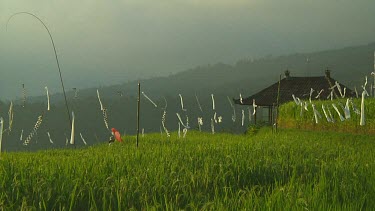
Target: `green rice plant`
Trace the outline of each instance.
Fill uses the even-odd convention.
[[[329,107],[332,112],[334,122],[328,122],[323,115],[318,124],[315,123],[313,110],[310,104],[309,108],[308,112],[302,108],[302,116],[301,113],[301,106],[297,105],[293,102],[286,103],[280,106],[279,119],[279,126],[283,128],[292,128],[314,130],[325,130],[346,132],[363,133],[367,134],[371,133],[375,133],[375,98],[365,98],[365,111],[366,121],[364,126],[360,126],[360,114],[355,113],[350,105],[350,111],[351,115],[350,119],[346,119],[343,121],[341,121],[338,115],[333,108],[332,105],[334,103],[343,116],[344,110],[338,104],[345,105],[347,99],[338,99],[331,101],[312,101],[320,113],[324,113],[322,109],[322,104],[324,104],[326,108]],[[360,111],[361,99],[353,99],[353,105]]]
[[[370,210],[375,208],[375,179],[374,144],[371,136],[328,132],[313,132],[294,130],[281,130],[276,135],[271,128],[261,128],[255,135],[237,135],[222,133],[210,134],[191,130],[185,139],[178,139],[177,132],[172,132],[170,138],[156,134],[150,134],[140,139],[140,146],[136,148],[135,137],[126,137],[127,142],[110,144],[102,144],[78,149],[48,150],[36,152],[4,152],[0,161],[0,208],[6,210],[125,210],[157,209],[162,210],[195,209],[228,210],[254,209],[261,210],[299,210],[303,209],[314,210],[346,209],[355,210],[366,209]]]

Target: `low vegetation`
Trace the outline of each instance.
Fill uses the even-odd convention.
[[[141,140],[139,148],[135,147],[134,137],[125,137],[126,143],[102,144],[84,148],[60,150],[48,150],[36,152],[20,152],[2,153],[0,163],[0,209],[10,210],[29,209],[54,210],[98,210],[161,209],[166,210],[189,209],[238,210],[242,208],[255,209],[292,209],[305,210],[349,209],[353,210],[374,209],[375,188],[375,145],[371,136],[328,132],[310,132],[294,130],[282,130],[276,135],[269,129],[265,128],[246,135],[212,134],[189,131],[185,139],[178,139],[176,133],[172,133],[172,137],[167,139],[159,134],[146,134]]]
[[[332,103],[335,103],[341,114],[344,115],[344,112],[341,106],[345,106],[346,102],[346,99],[341,99],[330,101],[312,101],[323,118],[320,118],[318,123],[316,124],[314,117],[313,110],[310,104],[307,112],[304,108],[301,116],[301,106],[297,106],[295,102],[290,102],[285,104],[280,107],[279,114],[279,126],[283,128],[290,128],[314,130],[335,131],[358,133],[367,134],[375,134],[375,98],[365,98],[365,125],[360,127],[360,114],[356,114],[353,110],[351,104],[350,107],[351,118],[343,121],[340,120],[339,116],[332,106]],[[331,111],[333,117],[335,121],[333,122],[328,122],[322,110],[322,104],[324,104],[326,108],[329,107]],[[361,99],[353,99],[353,103],[356,108],[360,111],[361,107]]]

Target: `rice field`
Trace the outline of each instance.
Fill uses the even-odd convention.
[[[327,100],[321,101],[311,101],[316,106],[317,110],[321,114],[321,118],[318,119],[318,123],[315,122],[313,110],[310,104],[307,111],[293,102],[289,102],[280,106],[279,114],[279,126],[285,128],[290,128],[310,130],[333,131],[349,132],[367,134],[375,134],[375,98],[366,98],[364,105],[365,125],[360,126],[360,114],[355,112],[354,111],[353,107],[360,111],[361,107],[361,99],[354,98],[353,101],[353,106],[350,105],[350,118],[341,121],[337,112],[333,109],[332,104],[336,104],[337,108],[343,117],[345,112],[343,108],[346,102],[346,99],[336,99],[332,101]],[[322,109],[323,104],[328,112],[329,108],[332,112],[333,122],[328,122]]]
[[[124,137],[125,143],[101,144],[82,148],[59,150],[49,150],[34,152],[2,152],[0,162],[0,210],[138,210],[142,209],[173,210],[183,209],[224,210],[254,209],[281,210],[329,210],[344,209],[348,210],[375,209],[375,203],[375,144],[372,136],[329,132],[312,132],[293,130],[282,130],[276,135],[268,128],[250,130],[246,135],[236,135],[224,133],[211,134],[189,131],[185,139],[179,139],[175,131],[169,139],[159,134],[146,134],[140,140],[139,148],[135,147],[135,137]]]

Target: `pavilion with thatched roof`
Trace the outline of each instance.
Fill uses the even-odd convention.
[[[313,88],[313,93],[311,97],[313,100],[320,99],[324,100],[328,98],[332,91],[334,99],[340,97],[345,93],[345,97],[354,97],[357,95],[353,91],[342,84],[338,83],[341,89],[341,93],[340,94],[337,88],[330,88],[334,87],[337,81],[330,76],[330,70],[325,70],[325,76],[311,77],[290,77],[290,71],[286,70],[284,78],[259,92],[252,95],[248,97],[243,99],[241,104],[240,99],[234,99],[235,104],[251,106],[254,100],[259,107],[268,108],[268,122],[272,124],[275,108],[279,105],[293,100],[292,95],[306,101],[310,99],[310,92]],[[278,92],[279,94],[279,100],[278,97]],[[255,119],[256,122],[256,116]]]

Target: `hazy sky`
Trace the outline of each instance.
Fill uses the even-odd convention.
[[[48,35],[40,23],[32,17],[25,15],[15,16],[9,24],[7,32],[5,28],[7,20],[13,13],[23,11],[32,12],[45,21],[55,40],[67,89],[119,83],[139,77],[147,77],[172,73],[185,70],[198,65],[221,62],[232,63],[241,58],[258,57],[271,54],[276,55],[315,51],[375,42],[375,0],[210,0],[63,0],[0,0],[0,99],[6,98],[15,93],[20,93],[21,84],[25,83],[31,94],[44,93],[44,86],[49,86],[52,93],[59,91],[59,79],[52,48]]]

